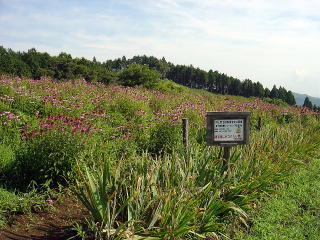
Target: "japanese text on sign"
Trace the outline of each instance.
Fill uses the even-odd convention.
[[[214,141],[243,141],[244,139],[244,119],[224,119],[220,120],[214,120]]]

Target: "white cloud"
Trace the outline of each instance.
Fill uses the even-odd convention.
[[[316,71],[309,72],[308,70],[302,69],[296,69],[292,74],[292,76],[288,79],[288,83],[292,91],[319,97],[320,87],[320,71],[314,72]]]
[[[39,47],[42,51],[57,52],[64,51],[69,52],[74,56],[91,58],[95,55],[100,61],[125,55],[129,57],[139,54],[154,55],[158,57],[164,56],[168,60],[178,64],[192,64],[208,70],[211,68],[242,79],[247,78],[262,82],[265,86],[280,85],[298,92],[300,87],[305,93],[309,93],[320,97],[320,82],[317,81],[320,50],[318,43],[320,36],[320,18],[318,13],[320,9],[320,0],[217,0],[160,0],[156,1],[146,0],[127,0],[119,1],[111,0],[107,1],[108,10],[103,8],[100,1],[84,6],[59,1],[40,11],[34,8],[34,4],[41,4],[45,1],[14,1],[5,3],[17,11],[3,12],[0,16],[0,27],[2,31],[2,44],[13,49],[16,45],[19,51],[32,47]],[[94,9],[95,4],[102,9]]]

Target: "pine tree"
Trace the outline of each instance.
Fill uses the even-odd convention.
[[[304,101],[304,102],[303,106],[308,108],[311,109],[313,108],[313,104],[312,103],[308,97],[306,97]]]
[[[292,92],[290,91],[287,92],[286,102],[291,105],[295,105],[296,103],[295,97],[294,96]]]
[[[279,96],[279,92],[276,86],[277,85],[274,85],[270,93],[270,98],[278,98]]]

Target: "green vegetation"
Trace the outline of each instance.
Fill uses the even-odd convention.
[[[3,188],[0,188],[0,229],[12,221],[14,215],[18,214],[27,213],[34,211],[42,210],[47,207],[44,198],[43,200],[43,195],[38,194],[34,191],[29,191],[28,193],[22,194],[17,193],[7,190]]]
[[[206,90],[213,93],[234,95],[248,97],[255,97],[276,99],[280,99],[290,105],[295,105],[296,101],[291,91],[289,91],[282,87],[273,86],[271,91],[263,86],[260,82],[254,82],[248,78],[243,81],[238,79],[217,71],[209,70],[208,72],[192,66],[178,65],[168,62],[164,58],[160,59],[150,56],[135,56],[129,60],[124,57],[113,60],[107,60],[104,62],[98,62],[94,57],[92,61],[82,58],[74,58],[69,54],[63,52],[56,56],[51,56],[47,53],[43,53],[37,52],[35,48],[30,49],[26,52],[15,52],[10,49],[6,49],[0,46],[0,74],[5,74],[11,76],[27,77],[35,79],[40,79],[43,77],[48,77],[62,81],[74,79],[83,78],[88,82],[100,82],[106,84],[114,83],[129,86],[136,86],[140,85],[149,88],[155,88],[160,79],[169,79],[177,83],[188,87]],[[311,106],[318,110],[317,106]]]
[[[205,91],[188,89],[167,80],[158,82],[153,89],[125,87],[117,85],[105,85],[101,83],[89,83],[82,80],[75,80],[60,82],[45,79],[37,80],[1,77],[0,82],[0,122],[1,126],[0,143],[1,158],[0,173],[1,185],[7,189],[16,189],[16,192],[28,192],[28,186],[33,183],[38,186],[71,188],[92,215],[84,226],[77,226],[82,236],[85,232],[97,238],[118,239],[132,237],[136,239],[199,239],[226,235],[233,223],[248,223],[248,212],[264,193],[269,193],[295,169],[308,161],[309,157],[316,153],[320,143],[319,124],[314,112],[302,107],[293,107],[286,104],[275,105],[260,99],[211,94]],[[205,141],[205,117],[207,111],[251,111],[251,136],[250,145],[233,148],[231,160],[231,170],[226,173],[220,148],[216,147],[207,147]],[[183,149],[181,132],[181,118],[189,118],[190,128],[189,150]],[[134,65],[124,71],[123,80],[127,76],[149,77],[139,71],[145,68],[138,65]],[[4,219],[15,213],[4,208],[2,215]],[[33,204],[28,204],[30,210]]]
[[[304,101],[304,102],[303,106],[306,107],[310,108],[311,110],[313,108],[313,104],[312,103],[308,97],[306,97]]]
[[[141,86],[149,88],[153,88],[160,82],[160,78],[161,74],[155,70],[151,69],[150,69],[145,65],[141,65],[134,63],[130,65],[126,69],[122,70],[119,75],[119,82],[124,86],[134,87],[135,86]]]
[[[320,225],[319,221],[320,213],[320,177],[320,160],[313,160],[307,167],[290,177],[285,184],[282,184],[277,194],[262,204],[261,208],[253,216],[253,225],[250,229],[249,233],[240,232],[235,239],[256,240],[264,239],[266,240],[270,239],[289,240],[293,239],[298,240],[314,240],[319,239]]]

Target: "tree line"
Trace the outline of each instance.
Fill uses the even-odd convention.
[[[89,82],[101,82],[105,84],[115,83],[127,86],[132,86],[141,85],[151,88],[159,81],[165,78],[169,79],[179,84],[192,88],[203,89],[214,93],[236,95],[247,97],[253,96],[262,98],[279,99],[291,105],[295,105],[296,102],[292,92],[287,90],[283,86],[278,88],[274,85],[272,89],[265,88],[260,82],[254,82],[249,79],[241,80],[213,70],[206,71],[192,66],[178,65],[168,62],[163,58],[159,59],[152,56],[135,56],[130,59],[124,57],[102,62],[97,61],[95,57],[91,60],[83,58],[74,58],[69,54],[62,52],[57,56],[51,56],[45,52],[38,52],[36,49],[32,48],[25,52],[17,52],[0,46],[0,74],[5,74],[36,79],[43,77],[50,77],[61,81],[70,79],[83,78]],[[311,107],[309,102],[307,107]],[[316,107],[312,105],[312,108]]]

